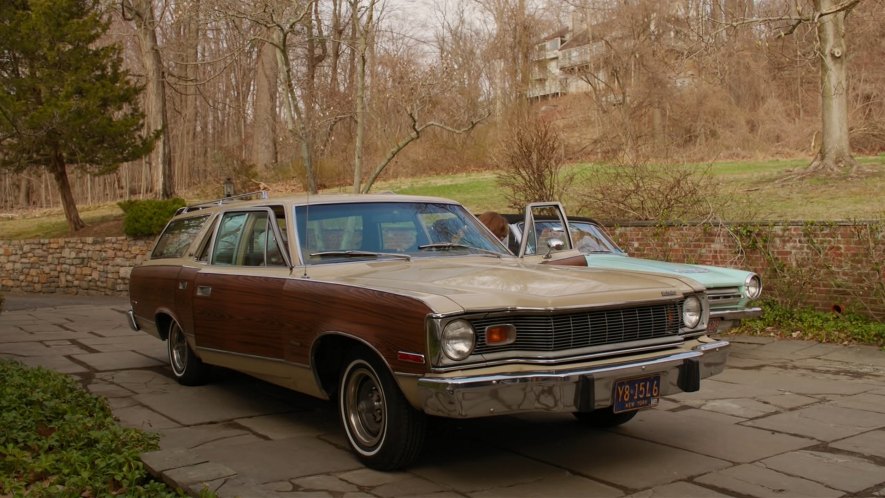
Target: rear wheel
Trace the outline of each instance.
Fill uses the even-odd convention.
[[[342,371],[338,392],[338,402],[341,419],[350,445],[357,457],[368,467],[379,470],[393,470],[406,466],[415,460],[420,452],[424,442],[426,421],[425,415],[412,407],[405,398],[384,365],[373,355],[366,352],[352,356]]]
[[[200,385],[206,382],[209,372],[209,366],[205,364],[194,354],[187,341],[184,332],[178,323],[173,320],[169,327],[167,342],[167,350],[171,368],[176,379],[180,384],[191,386]]]
[[[626,412],[614,413],[612,407],[598,409],[588,412],[576,412],[572,414],[583,424],[596,428],[608,428],[621,425],[631,420],[637,413],[635,410]]]

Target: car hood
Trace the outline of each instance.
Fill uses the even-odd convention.
[[[310,277],[334,280],[340,283],[411,296],[422,300],[436,313],[454,313],[468,311],[521,308],[541,309],[614,305],[621,305],[626,302],[671,300],[687,293],[703,291],[703,287],[688,279],[648,273],[525,263],[515,258],[500,259],[488,257],[450,257],[446,258],[416,258],[411,261],[386,261],[315,266]]]
[[[619,269],[666,273],[694,279],[708,288],[737,287],[743,286],[746,279],[751,273],[743,270],[701,265],[685,264],[645,259],[613,254],[587,254],[588,265],[592,268]]]

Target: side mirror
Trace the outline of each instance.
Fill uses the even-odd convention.
[[[556,238],[552,238],[547,241],[548,252],[544,257],[544,259],[550,259],[552,252],[557,251],[561,251],[566,246],[562,240]]]

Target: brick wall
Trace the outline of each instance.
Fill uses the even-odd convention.
[[[103,238],[37,239],[28,240],[0,241],[0,291],[41,293],[92,294],[114,295],[128,292],[129,275],[133,266],[142,262],[153,244],[153,239],[131,239],[124,236]]]
[[[864,223],[796,223],[708,225],[621,225],[609,227],[609,231],[619,244],[633,256],[664,260],[744,268],[756,271],[764,278],[764,296],[773,297],[787,305],[807,305],[828,311],[835,305],[885,320],[885,221]],[[100,238],[0,241],[0,291],[103,294],[126,294],[131,267],[143,261],[154,240],[118,238]]]
[[[627,252],[637,257],[742,268],[754,271],[763,276],[764,296],[772,297],[785,304],[807,306],[828,311],[835,306],[856,311],[880,319],[885,319],[885,221],[850,223],[782,223],[703,225],[624,225],[609,227],[610,233]]]

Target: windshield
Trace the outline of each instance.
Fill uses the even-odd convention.
[[[624,253],[608,236],[599,226],[594,223],[577,221],[569,221],[573,240],[576,248],[583,253],[609,253],[622,254]]]
[[[295,207],[295,217],[302,258],[308,264],[322,264],[348,260],[453,256],[484,254],[496,256],[510,255],[507,249],[481,225],[479,221],[458,204],[400,202],[367,202],[362,203],[322,204]]]
[[[593,253],[602,253],[625,254],[608,236],[599,226],[591,222],[569,220],[571,236],[575,248],[584,254]],[[559,221],[541,220],[535,219],[536,238],[541,241],[542,247],[546,240],[553,238],[564,239],[562,225]],[[528,244],[526,254],[534,254],[534,244]],[[520,232],[522,232],[524,223],[519,221],[518,226]]]

